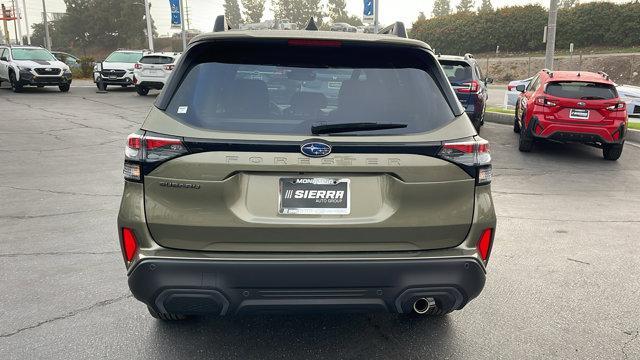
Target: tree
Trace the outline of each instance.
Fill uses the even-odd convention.
[[[336,19],[344,19],[349,17],[349,16],[346,10],[346,0],[328,0],[328,8],[329,12],[328,14],[332,21],[333,22],[346,22],[342,21]]]
[[[494,10],[491,0],[482,0],[481,5],[478,11],[478,12],[482,13],[486,13],[493,12]]]
[[[322,9],[321,0],[272,0],[271,2],[274,15],[276,20],[280,20],[287,19],[299,26],[305,25],[311,17],[314,17],[318,26],[322,26],[322,18],[324,15]]]
[[[574,7],[579,4],[579,0],[560,0],[559,3],[560,8],[567,9],[573,7]]]
[[[457,6],[456,8],[458,13],[469,13],[473,12],[474,0],[460,0],[460,2]]]
[[[257,23],[261,22],[263,16],[265,5],[266,0],[242,0],[242,4],[245,10],[244,14],[246,22],[251,23]]]
[[[224,7],[225,14],[227,21],[232,28],[238,28],[242,22],[242,18],[238,0],[225,0],[223,7]]]
[[[448,0],[435,0],[433,8],[432,13],[434,17],[437,17],[449,15],[451,12],[450,1]]]
[[[423,22],[427,20],[426,16],[425,16],[424,12],[421,11],[420,13],[419,11],[419,15],[417,21],[419,22]]]

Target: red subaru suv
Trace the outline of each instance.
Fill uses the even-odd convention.
[[[602,148],[605,160],[617,160],[622,152],[627,124],[626,104],[620,100],[614,84],[605,73],[578,72],[572,71],[552,71],[544,69],[537,74],[528,85],[519,85],[515,88],[521,92],[517,102],[514,123],[514,132],[519,133],[519,151],[530,152],[536,139],[546,139],[563,142],[577,142]]]

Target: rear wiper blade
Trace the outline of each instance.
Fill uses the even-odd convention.
[[[357,131],[369,131],[389,129],[406,128],[408,124],[394,123],[385,123],[363,122],[356,122],[352,123],[344,123],[332,124],[316,125],[312,126],[311,130],[312,134],[316,135],[320,134],[341,133]]]

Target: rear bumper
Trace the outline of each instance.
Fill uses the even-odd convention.
[[[156,81],[142,80],[139,79],[136,84],[136,86],[139,86],[148,88],[153,89],[160,90],[164,87],[164,83],[160,81]]]
[[[485,269],[475,257],[461,257],[444,259],[374,260],[198,260],[149,258],[141,260],[130,272],[128,282],[134,297],[160,312],[184,314],[202,314],[223,315],[269,311],[386,311],[396,313],[409,313],[416,299],[423,297],[433,297],[439,309],[446,311],[461,309],[481,292],[485,283]]]
[[[621,121],[616,121],[609,125],[571,124],[540,120],[534,116],[527,126],[531,133],[534,137],[565,142],[594,143],[612,144],[616,143],[620,143],[624,141],[626,130],[625,122]]]

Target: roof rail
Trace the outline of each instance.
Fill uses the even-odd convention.
[[[382,29],[378,32],[378,34],[389,35],[394,35],[400,37],[407,38],[406,27],[405,29],[404,23],[398,21]]]
[[[215,32],[219,32],[231,30],[231,28],[227,21],[225,16],[224,15],[220,15],[216,17],[213,31]]]
[[[305,30],[313,31],[317,31],[319,30],[317,25],[313,17],[310,17],[310,18],[305,28]]]
[[[601,71],[596,72],[604,77],[602,78],[605,78],[607,80],[611,79],[610,78],[608,74],[602,71]]]
[[[545,72],[549,75],[549,77],[553,78],[553,71],[545,68],[541,70]]]
[[[473,54],[469,53],[465,53],[464,56],[465,59],[475,59],[475,56]]]

